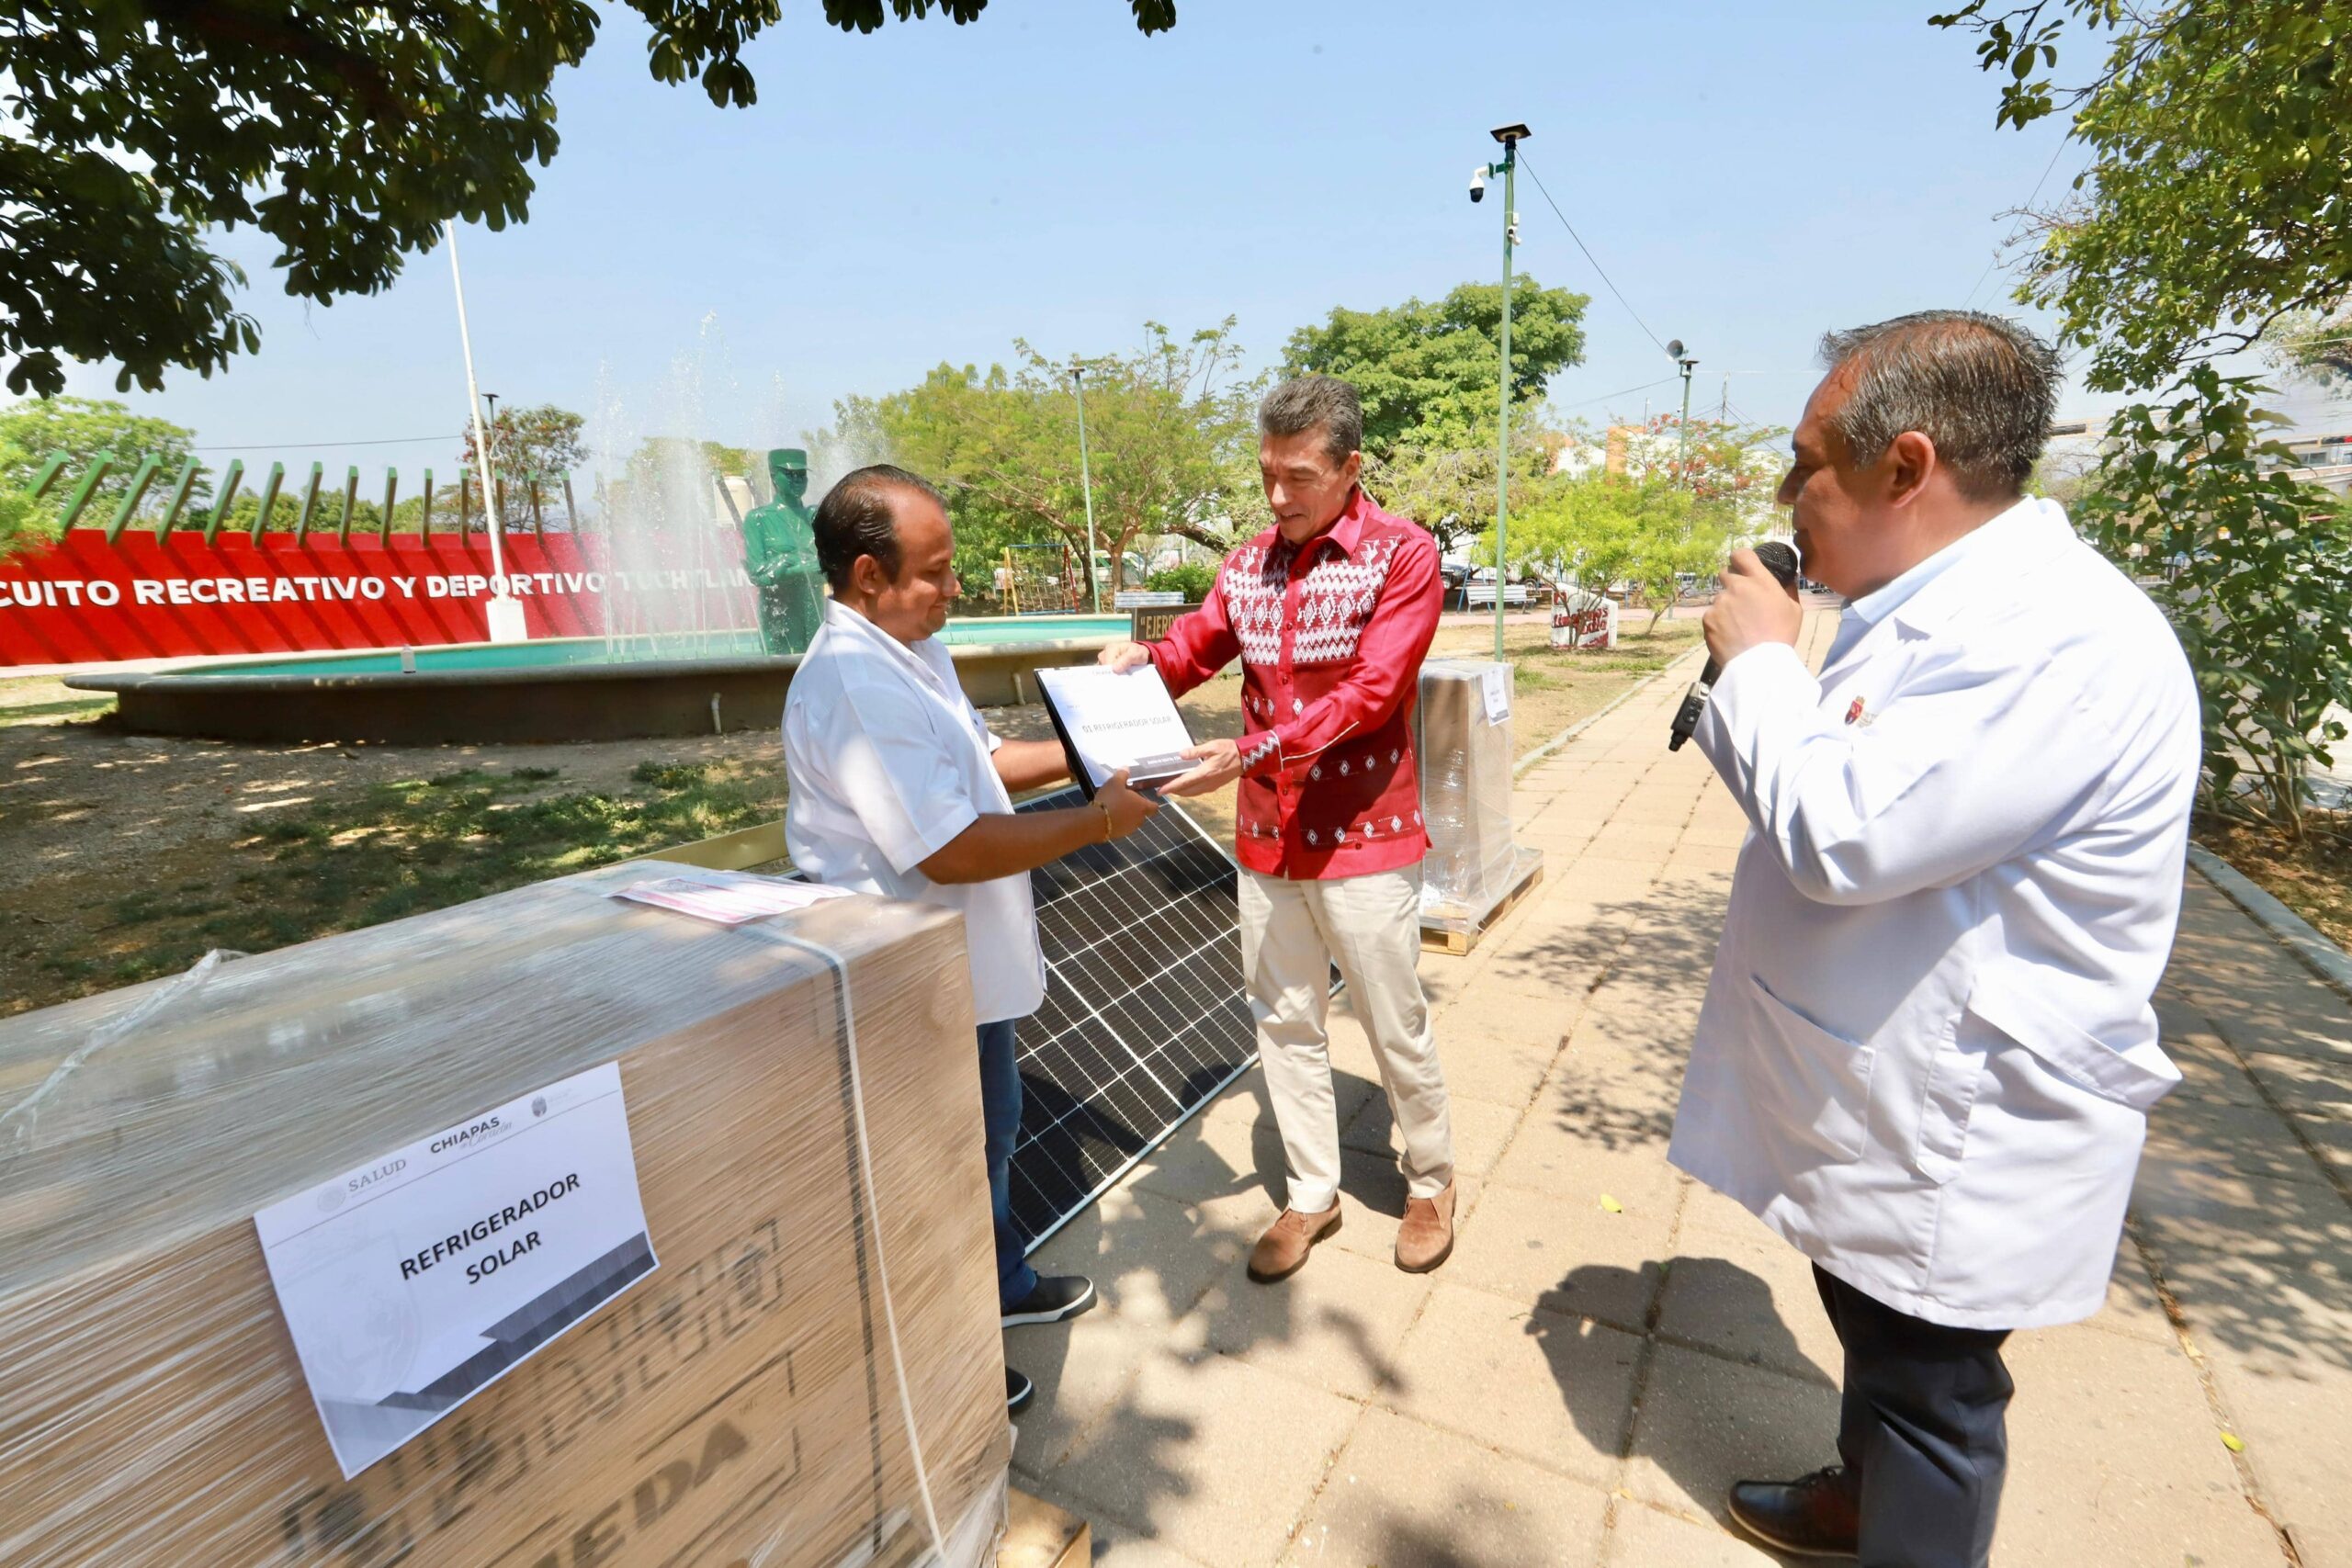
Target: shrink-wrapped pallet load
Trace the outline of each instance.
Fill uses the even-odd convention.
[[[1416,745],[1424,821],[1432,844],[1423,865],[1422,919],[1424,930],[1461,939],[1475,936],[1497,907],[1540,867],[1541,852],[1516,847],[1511,809],[1514,757],[1510,713],[1512,666],[1487,660],[1433,659],[1424,661],[1419,678]]]
[[[933,1519],[952,1568],[992,1561],[1009,1457],[969,988],[960,921],[945,911],[856,897],[730,929],[603,895],[653,874],[641,864],[589,874],[51,1009],[0,1023],[0,1562],[14,1564],[389,1565],[584,1568],[593,1563],[830,1568],[933,1561]],[[400,1448],[346,1481],[328,1443],[255,1235],[254,1213],[292,1193],[581,1071],[616,1061],[654,1269]]]

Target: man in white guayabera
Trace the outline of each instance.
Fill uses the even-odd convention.
[[[978,1032],[979,1080],[1003,1325],[1064,1321],[1093,1305],[1094,1287],[1083,1277],[1037,1277],[1011,1222],[1009,1165],[1021,1118],[1022,1088],[1015,1058],[1015,1025],[1042,1002],[1046,980],[1028,873],[1081,847],[1130,834],[1159,808],[1116,776],[1086,806],[1015,815],[1010,795],[1066,778],[1067,759],[1057,741],[1004,741],[991,734],[964,693],[938,634],[961,587],[953,565],[955,542],[938,491],[916,475],[887,465],[853,471],[822,499],[813,522],[816,548],[832,593],[822,624],[791,682],[783,725],[789,788],[786,840],[796,867],[820,883],[939,905],[964,913]],[[1008,1406],[1018,1411],[1034,1393],[1029,1380],[1008,1368]]]

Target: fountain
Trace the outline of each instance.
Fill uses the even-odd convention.
[[[765,454],[770,499],[758,503],[746,478],[715,474],[697,449],[659,443],[644,471],[601,483],[598,527],[581,537],[585,555],[603,566],[602,626],[594,635],[288,657],[239,658],[157,673],[76,675],[68,685],[118,695],[117,722],[132,732],[254,740],[356,740],[404,744],[595,740],[767,728],[777,724],[793,671],[821,621],[825,598],[809,524],[808,452],[782,447]],[[943,630],[967,693],[981,706],[1033,701],[1035,668],[1090,661],[1106,642],[1130,634],[1127,615],[958,618]]]

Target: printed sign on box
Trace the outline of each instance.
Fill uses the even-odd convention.
[[[309,1386],[345,1478],[356,1476],[657,1268],[641,1203],[617,1064],[606,1064],[469,1120],[277,1203],[254,1217],[266,1260]]]

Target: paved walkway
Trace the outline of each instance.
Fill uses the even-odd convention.
[[[1347,1145],[1344,1230],[1293,1280],[1260,1288],[1242,1274],[1249,1244],[1277,1212],[1283,1158],[1261,1081],[1250,1075],[1046,1249],[1041,1265],[1093,1274],[1106,1303],[1075,1324],[1009,1335],[1011,1356],[1040,1386],[1019,1428],[1017,1482],[1093,1519],[1100,1560],[1126,1568],[1289,1564],[1376,1568],[1599,1563],[1702,1568],[1775,1561],[1725,1532],[1719,1502],[1734,1478],[1793,1474],[1832,1460],[1838,1355],[1802,1258],[1743,1212],[1665,1163],[1673,1104],[1745,823],[1694,748],[1669,757],[1662,744],[1680,676],[1653,684],[1529,773],[1517,795],[1522,837],[1547,856],[1542,889],[1466,959],[1425,958],[1453,1107],[1463,1202],[1456,1255],[1434,1276],[1404,1276],[1388,1260],[1404,1192],[1372,1059],[1352,1020],[1335,1018],[1332,1044]],[[2160,1006],[2188,1083],[2158,1110],[2108,1311],[2089,1324],[2015,1337],[2011,1472],[1995,1561],[2005,1568],[2352,1567],[2352,1004],[2309,975],[2212,886],[2192,874],[2182,934]],[[1815,616],[1807,636],[1817,659],[1831,623]]]

